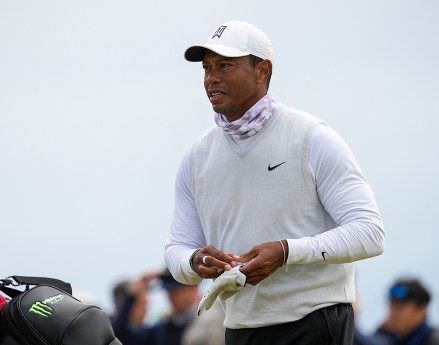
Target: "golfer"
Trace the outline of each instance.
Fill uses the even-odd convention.
[[[282,104],[268,91],[275,61],[272,44],[266,34],[248,22],[228,21],[214,30],[205,44],[193,45],[184,52],[186,60],[200,63],[204,71],[204,85],[207,97],[213,108],[216,125],[195,141],[183,159],[176,178],[175,210],[165,251],[165,260],[174,277],[184,284],[197,284],[203,279],[216,279],[214,289],[228,289],[219,296],[225,312],[226,345],[352,344],[354,330],[352,304],[355,300],[354,261],[380,255],[384,249],[384,233],[382,221],[372,191],[350,149],[343,139],[323,121],[309,114]],[[231,272],[245,276],[245,286],[237,275],[235,292]],[[227,284],[219,283],[226,275]]]

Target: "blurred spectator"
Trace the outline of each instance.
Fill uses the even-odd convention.
[[[182,345],[225,345],[225,328],[224,324],[225,313],[218,299],[208,311],[204,312],[189,325],[183,335],[182,341]]]
[[[366,334],[367,333],[362,332],[358,326],[358,322],[359,316],[361,309],[361,302],[357,292],[357,297],[356,301],[353,305],[355,325],[353,345],[387,345],[388,343],[383,339],[379,336]]]
[[[390,345],[439,345],[439,340],[437,334],[427,321],[428,307],[430,300],[430,295],[426,288],[417,280],[397,280],[390,289],[388,294],[389,302],[388,314],[386,319],[377,331],[377,335],[385,337]]]
[[[200,300],[200,293],[197,285],[185,285],[180,283],[175,280],[167,269],[160,275],[161,285],[166,291],[172,308],[170,314],[153,326],[150,331],[150,344],[159,345],[181,345],[182,337],[187,327],[193,322],[197,315],[198,304]]]
[[[117,338],[125,345],[145,345],[154,344],[149,339],[151,326],[144,323],[148,310],[148,291],[151,281],[159,276],[155,273],[149,273],[142,276],[134,282],[124,281],[117,284],[113,290],[113,295],[115,307],[115,313],[111,318],[114,331]]]
[[[389,345],[392,343],[389,343],[388,339],[379,335],[366,335],[366,334],[362,332],[356,327],[355,329],[353,345]]]

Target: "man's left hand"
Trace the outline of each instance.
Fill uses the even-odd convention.
[[[246,265],[240,268],[240,270],[247,278],[246,282],[252,285],[256,285],[269,276],[280,267],[284,264],[284,253],[281,245],[278,240],[274,242],[267,242],[256,246],[246,253],[241,255],[235,255],[234,258],[237,262],[247,263]]]

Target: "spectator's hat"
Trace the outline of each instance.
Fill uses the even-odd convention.
[[[176,280],[174,278],[168,269],[166,269],[160,274],[159,278],[161,282],[161,285],[166,291],[171,292],[185,286],[184,284],[180,283]]]
[[[417,280],[400,280],[395,282],[389,290],[389,299],[395,302],[407,302],[412,301],[419,305],[427,305],[430,300],[430,295],[426,288]]]

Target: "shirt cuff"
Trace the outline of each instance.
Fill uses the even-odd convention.
[[[288,265],[293,264],[298,264],[310,262],[312,257],[312,253],[311,238],[309,237],[305,237],[298,239],[287,239],[289,250],[288,256],[286,264]]]
[[[181,277],[181,282],[185,284],[193,285],[200,283],[202,279],[192,268],[190,262],[192,256],[200,249],[196,249],[188,253],[185,257],[180,264],[181,272],[182,276]]]

